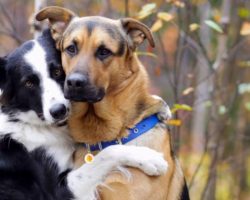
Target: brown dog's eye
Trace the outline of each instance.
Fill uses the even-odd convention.
[[[70,56],[72,56],[76,55],[77,51],[76,45],[74,44],[72,44],[68,46],[65,50]]]
[[[100,60],[104,60],[105,59],[114,54],[108,49],[102,46],[98,48],[96,52],[96,57],[100,59]]]

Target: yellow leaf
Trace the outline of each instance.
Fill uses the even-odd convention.
[[[238,66],[239,67],[245,68],[246,67],[250,67],[250,60],[239,60],[241,61],[237,61],[236,63]]]
[[[159,30],[163,25],[162,21],[163,20],[159,19],[152,25],[151,30],[153,32],[155,32]]]
[[[174,18],[174,16],[166,12],[159,12],[157,15],[158,18],[165,21],[169,22],[170,21]]]
[[[220,23],[221,19],[221,14],[222,14],[218,9],[214,9],[213,12],[213,18],[216,23]]]
[[[174,108],[172,109],[179,110],[192,111],[192,107],[188,106],[190,105],[182,104],[174,104]]]
[[[173,4],[178,7],[183,8],[185,7],[185,3],[180,1],[177,1]]]
[[[180,121],[182,120],[176,119],[171,119],[167,121],[166,124],[176,126],[180,126],[182,122]]]
[[[140,12],[137,17],[137,19],[141,20],[146,18],[147,17],[153,13],[151,12]]]
[[[143,19],[147,17],[153,13],[154,11],[155,13],[156,5],[155,3],[150,3],[145,5],[144,5],[138,14],[137,18],[139,19]]]
[[[186,88],[182,93],[184,96],[189,94],[194,91],[194,88],[192,87],[188,87],[190,88]]]
[[[250,111],[250,102],[246,102],[245,105],[246,110],[247,108],[247,111]]]
[[[157,55],[153,53],[149,52],[142,52],[138,51],[137,50],[136,55],[141,56],[149,56],[155,58],[157,58]]]
[[[183,8],[185,5],[185,3],[179,0],[166,0],[167,3],[170,3],[175,5],[175,6]]]
[[[250,33],[250,22],[244,22],[241,28],[240,34],[244,36],[247,35],[249,35]]]
[[[193,23],[189,25],[189,30],[192,32],[197,30],[197,28],[198,30],[200,26],[198,24],[194,23]]]
[[[173,108],[172,108],[171,111],[172,115],[173,114],[179,109]]]

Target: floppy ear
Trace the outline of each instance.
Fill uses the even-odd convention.
[[[3,88],[3,86],[6,81],[6,72],[5,68],[6,62],[5,58],[0,57],[0,88]]]
[[[46,7],[39,11],[36,15],[36,20],[41,21],[45,19],[48,19],[50,24],[51,33],[53,38],[56,42],[57,48],[59,48],[59,41],[61,40],[63,33],[69,24],[71,20],[75,17],[76,17],[76,14],[69,10],[61,7],[53,6],[48,6],[50,7]]]
[[[154,39],[150,30],[146,25],[142,23],[137,20],[130,18],[122,18],[121,21],[123,27],[126,33],[130,38],[133,44],[132,45],[132,49],[134,50],[146,39],[147,39],[152,47],[155,47]]]

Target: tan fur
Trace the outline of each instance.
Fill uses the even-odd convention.
[[[132,127],[144,118],[154,113],[158,112],[162,105],[161,101],[152,97],[148,92],[148,76],[145,69],[140,62],[134,53],[135,49],[146,37],[152,46],[154,45],[153,38],[148,28],[139,22],[133,19],[115,20],[99,17],[87,17],[79,18],[75,17],[68,25],[62,35],[60,49],[62,52],[62,62],[67,76],[75,72],[88,73],[91,83],[98,87],[103,87],[106,93],[105,97],[99,102],[93,104],[81,102],[82,103],[72,103],[72,114],[69,120],[69,125],[72,136],[76,142],[82,142],[92,144],[102,141],[117,139],[127,135],[127,129]],[[152,130],[129,143],[128,145],[138,145],[147,146],[164,153],[165,159],[168,161],[169,167],[166,175],[159,177],[150,177],[138,170],[134,169],[130,169],[133,178],[129,181],[119,173],[112,174],[107,178],[106,183],[108,187],[100,187],[100,195],[101,199],[113,200],[139,200],[137,199],[146,200],[172,200],[179,199],[181,194],[184,181],[182,171],[176,159],[172,153],[171,140],[170,135],[163,124],[160,124]],[[103,21],[102,23],[115,29],[126,38],[126,45],[122,56],[112,56],[101,62],[93,56],[100,43],[104,45],[115,53],[119,49],[119,44],[115,34],[113,37],[103,27],[99,26],[95,27],[91,32],[87,30],[86,23],[91,20]],[[71,57],[64,51],[73,41],[77,42],[78,52],[74,57]],[[76,164],[82,164],[86,149],[79,148],[79,151],[75,154]],[[56,19],[50,19],[54,24]]]
[[[122,92],[115,92],[105,97],[102,101],[97,103],[93,105],[89,105],[85,103],[73,103],[72,115],[69,120],[69,124],[71,131],[71,133],[75,140],[82,142],[86,142],[92,144],[96,143],[100,141],[110,140],[124,136],[127,134],[127,128],[131,128],[143,118],[147,114],[142,111],[150,110],[152,111],[149,115],[159,110],[162,105],[160,100],[156,100],[150,96],[152,95],[144,96],[146,92],[146,75],[143,67],[140,68],[142,69],[137,71],[141,73],[134,73],[127,81],[126,87],[122,86],[116,89],[122,90]],[[137,106],[139,103],[143,104],[143,109],[138,111]],[[145,83],[144,83],[140,80],[145,80]],[[139,91],[137,92],[130,92],[132,91]]]
[[[164,153],[165,157],[169,164],[169,168],[167,173],[165,176],[157,177],[153,177],[145,176],[145,174],[138,170],[134,169],[132,171],[133,176],[131,180],[129,180],[125,177],[120,174],[113,174],[108,177],[105,183],[109,188],[105,187],[101,187],[100,189],[102,197],[101,199],[107,199],[112,200],[123,199],[139,200],[137,199],[150,200],[152,199],[157,200],[165,200],[167,199],[172,200],[179,199],[183,184],[183,176],[179,176],[182,172],[180,168],[178,168],[178,163],[175,159],[171,154],[171,147],[169,142],[170,138],[164,127],[158,127],[147,133],[153,135],[155,140],[152,143],[151,136],[143,135],[142,138],[138,138],[129,145],[145,145],[155,149]]]

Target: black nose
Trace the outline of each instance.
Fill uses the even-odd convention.
[[[71,74],[67,79],[66,82],[69,89],[81,89],[85,86],[83,85],[86,85],[88,80],[87,81],[87,77],[79,73],[75,73]]]
[[[64,118],[66,114],[67,110],[65,105],[63,104],[55,104],[50,110],[49,109],[50,113],[54,119],[59,120]]]

